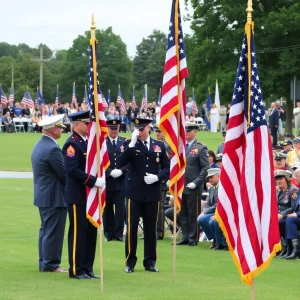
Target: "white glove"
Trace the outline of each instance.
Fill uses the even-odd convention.
[[[169,179],[166,183],[166,184],[169,189],[170,184],[170,180]]]
[[[136,144],[139,133],[139,130],[137,129],[135,129],[132,134],[131,141],[130,140],[129,148],[133,148],[135,145]]]
[[[97,178],[96,183],[95,181],[95,186],[98,188],[104,188],[106,183],[105,180],[105,178]]]
[[[144,176],[144,180],[146,184],[152,184],[158,181],[159,181],[159,179],[157,175],[145,173],[148,175]]]
[[[117,178],[121,176],[123,173],[120,169],[114,169],[110,174],[110,176],[114,177],[112,178]]]
[[[190,189],[195,189],[196,188],[196,184],[193,182],[192,182],[188,184],[187,185],[186,187]]]

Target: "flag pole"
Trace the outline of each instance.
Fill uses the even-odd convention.
[[[250,31],[252,23],[252,19],[253,5],[252,0],[248,0],[247,9],[246,8],[247,16],[246,33],[247,33],[248,53],[248,73],[249,71],[248,78],[248,123],[248,127],[250,123],[250,110],[251,92],[250,94],[251,88],[251,79],[250,81],[251,75],[251,47],[249,46],[250,40],[250,36],[251,32]],[[251,300],[255,300],[255,280],[256,279],[252,278],[251,283]],[[250,59],[250,63],[249,65],[249,61]]]
[[[181,86],[180,77],[180,58],[178,49],[179,47],[178,40],[179,39],[175,38],[175,44],[177,63],[177,87],[178,101],[179,105],[177,113],[177,132],[178,136],[177,145],[177,149],[179,149],[180,123],[180,117],[181,119],[180,111],[181,113],[180,107],[181,101],[180,84]],[[178,189],[178,185],[176,180],[174,187],[174,216],[173,237],[173,279],[175,282],[176,278],[176,235],[177,213],[177,209]],[[178,33],[179,29],[178,19],[179,17],[178,9],[179,7],[179,0],[176,0],[175,7],[175,35]]]
[[[101,176],[100,163],[101,165],[100,148],[100,138],[99,122],[98,99],[98,94],[97,87],[98,89],[97,76],[97,67],[95,46],[96,42],[96,37],[95,32],[96,28],[94,19],[94,15],[92,13],[92,20],[90,30],[91,28],[91,40],[93,54],[94,60],[93,58],[94,80],[94,98],[96,129],[96,144],[97,156],[96,154],[97,160],[97,172],[98,176]],[[105,293],[104,292],[103,269],[103,243],[101,227],[102,222],[98,230],[99,234],[100,248],[100,276],[101,276],[100,280],[101,294]],[[101,197],[102,189],[98,187],[98,192],[99,214],[99,219],[101,219],[102,213],[102,208]],[[92,43],[93,39],[95,43]]]

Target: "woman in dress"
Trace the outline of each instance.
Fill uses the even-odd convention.
[[[213,103],[212,108],[210,112],[210,120],[211,132],[217,132],[217,125],[219,124],[217,124],[219,120],[219,112],[215,103],[214,105]]]
[[[191,114],[193,113],[188,113],[186,117],[186,121],[188,121],[194,123],[195,123],[195,117]]]

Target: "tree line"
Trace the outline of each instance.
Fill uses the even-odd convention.
[[[190,15],[184,17],[191,22],[191,34],[185,36],[185,43],[189,75],[187,82],[187,94],[191,95],[194,86],[197,104],[205,103],[208,87],[212,92],[212,99],[216,80],[218,79],[221,99],[224,104],[231,102],[233,88],[246,19],[246,1],[242,0],[185,0],[185,3],[191,5],[193,10]],[[295,0],[253,0],[256,44],[258,65],[264,98],[268,102],[283,97],[287,100],[288,111],[291,111],[290,81],[296,76],[300,77],[299,63],[300,55],[300,2]],[[78,99],[82,99],[84,94],[84,87],[87,82],[90,32],[88,31],[75,39],[71,48],[54,52],[47,45],[39,45],[34,49],[25,44],[11,45],[4,43],[0,43],[0,81],[7,94],[11,84],[11,64],[14,65],[15,72],[14,76],[15,96],[17,100],[22,98],[26,85],[34,98],[36,89],[39,84],[39,63],[34,59],[39,58],[39,47],[43,46],[44,56],[47,60],[44,64],[44,86],[43,95],[46,101],[53,102],[55,98],[56,84],[60,86],[59,90],[62,101],[71,101],[73,83],[75,80]],[[162,82],[165,57],[166,34],[158,30],[154,30],[152,34],[144,38],[137,47],[135,56],[132,60],[128,55],[126,45],[118,35],[110,28],[96,31],[96,36],[99,42],[97,52],[99,77],[101,89],[106,97],[109,88],[113,102],[117,97],[118,87],[120,83],[125,101],[131,100],[132,94],[132,86],[135,85],[137,103],[141,102],[144,83],[148,84],[148,100],[153,102],[157,99]]]

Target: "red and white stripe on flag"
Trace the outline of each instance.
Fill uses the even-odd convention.
[[[126,106],[123,98],[121,97],[123,96],[118,95],[117,100],[117,102],[116,102],[119,107],[121,111],[122,112],[126,113],[127,109],[126,111]]]
[[[105,171],[108,167],[110,163],[105,138],[108,133],[101,94],[100,93],[100,87],[98,83],[96,56],[96,40],[91,38],[90,55],[90,61],[89,66],[90,70],[89,75],[89,84],[88,95],[90,110],[90,116],[88,140],[86,167],[86,173],[98,178],[105,177]],[[86,187],[87,205],[86,210],[89,221],[96,227],[100,227],[102,215],[100,216],[98,195],[99,189],[95,187]],[[103,212],[105,206],[106,196],[106,186],[101,191],[101,211]],[[100,175],[98,172],[98,162],[100,162]],[[97,125],[99,130],[98,142],[97,140]],[[97,141],[99,144],[99,152],[97,152]],[[95,97],[94,97],[95,93],[98,97]],[[97,98],[99,99],[96,103]]]
[[[175,195],[175,185],[177,182],[177,199],[176,199],[178,210],[179,212],[181,208],[181,199],[184,186],[184,176],[186,163],[185,154],[185,147],[186,143],[185,134],[186,100],[186,96],[185,79],[188,75],[183,37],[180,14],[179,4],[179,0],[173,0],[169,30],[163,81],[160,117],[160,121],[159,128],[164,132],[166,139],[172,150],[170,166],[170,185],[169,190],[172,195]]]
[[[225,235],[233,259],[241,275],[242,281],[250,286],[254,277],[267,268],[273,256],[281,249],[278,220],[278,212],[274,179],[272,147],[267,125],[256,60],[256,53],[252,25],[247,24],[235,84],[222,161],[223,165],[220,176],[216,217]]]

